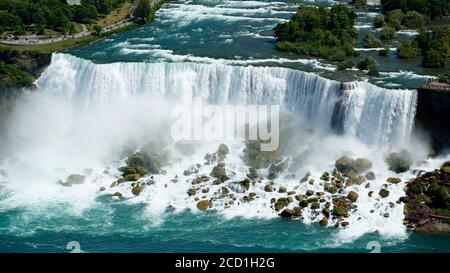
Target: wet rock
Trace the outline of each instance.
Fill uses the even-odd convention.
[[[332,183],[325,183],[324,185],[324,189],[327,193],[328,192],[332,194],[335,194],[337,191],[338,190],[336,186],[331,184]]]
[[[385,213],[384,212],[383,217],[388,218],[389,217],[389,213]]]
[[[391,153],[387,156],[385,160],[389,167],[389,170],[393,171],[397,173],[401,173],[405,172],[409,170],[412,162],[411,156],[409,152],[405,150],[401,150],[400,152],[395,153]]]
[[[376,178],[375,174],[373,173],[375,172],[370,171],[365,174],[365,178],[368,180],[375,180]]]
[[[354,182],[358,185],[360,185],[364,183],[365,181],[365,177],[363,176],[357,176],[354,180]]]
[[[324,181],[328,181],[330,180],[330,176],[328,172],[324,172],[320,178],[320,179]]]
[[[275,210],[278,211],[287,206],[288,203],[286,198],[278,198],[274,206]]]
[[[388,190],[384,189],[380,189],[379,194],[382,198],[384,198],[388,197],[390,192]]]
[[[112,196],[114,197],[118,197],[121,198],[122,196],[123,195],[119,192],[115,192]]]
[[[64,186],[72,187],[70,186],[75,185],[83,184],[85,181],[85,177],[84,175],[76,174],[72,174],[68,176],[65,182],[61,183]]]
[[[309,203],[306,199],[304,199],[299,202],[299,206],[303,208],[307,207]]]
[[[353,159],[349,157],[345,156],[340,157],[335,163],[335,166],[338,171],[342,173],[345,173],[351,170],[352,169]]]
[[[194,188],[190,188],[187,192],[188,196],[192,196],[196,194],[196,190]]]
[[[293,198],[290,196],[286,198],[286,199],[288,203],[292,203],[293,202]]]
[[[138,181],[140,179],[140,175],[137,173],[135,174],[129,174],[125,176],[124,177],[125,181]]]
[[[365,158],[358,158],[352,162],[352,168],[357,174],[365,172],[371,169],[372,165],[372,162],[369,160]]]
[[[388,177],[386,181],[393,184],[396,184],[401,182],[401,179],[400,178],[392,177]]]
[[[356,202],[359,196],[358,193],[357,193],[354,191],[350,191],[347,196],[347,198],[353,202]]]
[[[194,185],[209,181],[209,177],[208,177],[204,175],[200,175],[202,176],[198,176],[193,179],[191,183]]]
[[[280,193],[286,193],[287,192],[287,188],[283,186],[280,186],[279,190],[277,191]]]
[[[284,209],[280,214],[280,216],[287,218],[290,218],[294,216],[294,211],[291,209]]]
[[[137,184],[137,185],[133,187],[131,191],[132,193],[133,194],[137,196],[139,196],[142,191],[144,190],[145,186],[145,184],[143,183],[139,184]]]
[[[343,227],[347,227],[349,224],[350,223],[345,221],[341,223],[342,228]]]
[[[305,199],[304,196],[299,194],[300,195],[296,195],[295,198],[297,201],[300,201]]]
[[[322,214],[326,217],[324,218],[329,218],[330,216],[330,212],[328,208],[324,208],[322,211]]]
[[[311,209],[315,210],[320,208],[320,204],[318,202],[314,202],[312,203],[311,204]]]
[[[252,182],[248,179],[245,179],[239,182],[239,183],[245,190],[249,190],[251,183]]]
[[[275,173],[277,174],[282,172],[286,170],[288,166],[288,160],[284,160],[286,161],[272,163],[269,168],[269,172],[271,173]]]
[[[110,185],[110,188],[116,187],[118,184],[116,181],[114,182]]]
[[[310,196],[314,195],[314,191],[310,190],[307,190],[305,194],[307,195],[305,196]]]
[[[99,190],[99,191],[103,192],[101,191],[106,191],[106,187],[102,186]]]
[[[123,166],[125,167],[121,167],[117,169],[125,176],[129,174],[136,174],[137,172],[137,171],[134,167],[128,166]]]
[[[219,156],[223,156],[223,157],[227,155],[229,153],[229,149],[227,145],[222,143],[222,144],[219,145],[217,152]]]
[[[265,188],[264,186],[264,191],[267,192],[273,192],[273,188],[272,184],[266,184]]]
[[[268,179],[271,180],[275,180],[277,178],[277,174],[275,173],[271,173],[268,175]]]
[[[249,171],[247,175],[248,178],[252,179],[256,179],[260,178],[260,176],[256,168],[251,167],[250,166]]]
[[[219,163],[213,168],[211,173],[210,175],[216,178],[221,179],[224,181],[227,179],[228,179],[225,168],[225,163],[221,162],[222,163]],[[223,179],[226,178],[225,180]]]
[[[302,183],[307,182],[309,178],[311,175],[309,172],[299,181]]]
[[[197,205],[197,209],[202,210],[207,210],[209,206],[209,201],[207,200],[202,200],[198,202]]]
[[[319,224],[323,226],[327,226],[328,224],[328,219],[329,218],[326,217],[322,218],[322,220],[320,220]]]
[[[308,203],[318,202],[319,199],[316,197],[311,197],[307,199]]]
[[[368,194],[369,197],[372,197],[373,193],[373,191],[369,191]]]

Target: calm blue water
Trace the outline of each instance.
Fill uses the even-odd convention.
[[[69,204],[55,202],[44,206],[16,206],[5,203],[5,195],[0,200],[0,252],[70,252],[66,247],[71,240],[79,242],[83,251],[90,252],[370,252],[367,246],[370,241],[379,244],[382,252],[450,252],[450,237],[409,234],[404,238],[385,238],[376,233],[369,233],[355,240],[343,242],[337,235],[337,228],[322,228],[317,224],[308,225],[298,221],[287,221],[283,219],[247,219],[239,218],[227,219],[213,212],[200,213],[187,210],[175,212],[168,209],[164,214],[152,215],[147,212],[144,205],[117,202],[106,196],[97,197],[96,204],[81,211],[72,211]],[[279,22],[288,19],[297,8],[299,1],[249,1],[195,0],[191,1],[173,1],[158,12],[156,22],[124,33],[114,35],[99,43],[71,50],[70,54],[100,63],[123,62],[220,62],[239,65],[268,65],[288,67],[330,76],[336,75],[329,65],[304,59],[298,60],[298,56],[277,52],[274,48],[275,41],[272,35],[272,29]],[[379,60],[383,70],[397,72],[371,81],[395,86],[408,87],[422,83],[427,79],[418,75],[427,72],[417,67],[418,60],[407,63],[400,63],[392,56],[385,61]],[[358,21],[361,26],[370,22],[371,14],[360,14]],[[400,72],[398,67],[409,71],[413,73]]]

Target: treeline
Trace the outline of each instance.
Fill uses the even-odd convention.
[[[304,6],[300,7],[296,14],[295,13],[289,22],[279,24],[274,28],[277,41],[276,47],[280,50],[294,52],[301,54],[323,58],[335,62],[345,62],[351,56],[355,56],[354,48],[357,44],[357,32],[354,26],[356,17],[356,13],[343,4],[335,4],[329,9],[324,6],[315,7],[311,6]]]
[[[0,33],[7,31],[13,31],[15,35],[23,35],[26,29],[32,29],[34,33],[44,34],[45,29],[51,29],[63,33],[69,33],[74,31],[74,26],[72,22],[85,23],[89,23],[98,19],[99,14],[106,14],[123,4],[127,0],[82,0],[80,5],[75,5],[71,6],[67,4],[66,0],[0,0]]]
[[[409,11],[414,11],[419,13],[428,15],[432,19],[439,17],[448,16],[450,12],[450,0],[381,0],[382,7],[385,14],[390,11],[400,9],[403,13],[407,13]]]

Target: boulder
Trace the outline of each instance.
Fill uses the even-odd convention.
[[[348,213],[345,208],[338,207],[334,207],[332,211],[332,215],[338,217],[348,217]]]
[[[319,224],[323,226],[327,226],[328,224],[328,219],[329,218],[326,217],[322,218],[322,220],[320,220]]]
[[[266,184],[264,188],[264,191],[267,192],[273,192],[273,188],[272,184]]]
[[[100,191],[106,191],[106,187],[102,186],[99,190]]]
[[[305,196],[309,196],[314,195],[314,191],[312,190],[307,190],[305,194],[307,195]]]
[[[192,196],[196,194],[196,190],[194,188],[190,188],[187,192],[188,196]]]
[[[382,198],[384,198],[388,197],[390,192],[388,190],[384,189],[380,189],[379,194]]]
[[[350,159],[352,158],[345,156],[344,155],[335,162],[335,166],[338,171],[342,173],[345,173],[351,170],[352,169],[353,159]]]
[[[401,173],[405,172],[409,170],[412,162],[411,156],[409,152],[405,150],[401,150],[400,152],[395,153],[391,153],[387,156],[385,160],[389,167],[389,170],[393,171],[397,173]]]
[[[278,198],[278,199],[275,204],[274,207],[276,211],[278,211],[285,207],[286,205],[287,207],[287,203],[288,203],[286,198]]]
[[[136,168],[129,166],[126,166],[118,168],[119,171],[122,172],[122,175],[125,176],[129,174],[136,174],[137,172]]]
[[[125,181],[138,181],[140,179],[140,175],[137,173],[135,174],[129,174],[125,176],[124,177]]]
[[[354,191],[350,191],[347,196],[347,198],[353,202],[356,202],[359,196],[358,193],[357,193]]]
[[[200,210],[207,210],[209,206],[209,201],[207,200],[202,200],[197,203],[197,208]]]
[[[444,173],[450,174],[450,166],[445,166],[441,168]]]
[[[357,159],[353,161],[352,168],[357,174],[365,172],[371,169],[372,165],[372,162],[365,158],[357,158]]]
[[[222,143],[223,144],[220,144],[217,151],[218,155],[223,157],[225,156],[229,153],[229,149],[227,145]]]
[[[250,166],[249,171],[247,175],[247,177],[251,179],[255,179],[260,178],[260,176],[256,168],[251,167]]]
[[[123,195],[119,192],[115,192],[112,196],[114,197],[118,197],[121,198],[122,196]]]
[[[335,194],[337,192],[337,188],[336,186],[331,184],[332,183],[325,183],[324,185],[324,189],[327,193],[328,192],[332,194]]]
[[[71,187],[70,186],[79,184],[83,184],[85,181],[85,177],[84,175],[76,174],[72,174],[68,176],[65,183],[63,183],[63,185],[67,186]]]
[[[238,183],[246,190],[249,190],[251,183],[251,181],[250,180],[246,178],[246,179],[243,180]]]
[[[294,216],[294,210],[290,209],[284,209],[280,214],[280,216],[287,218],[290,218]]]
[[[224,181],[228,179],[228,177],[226,173],[225,167],[225,163],[222,162],[218,164],[212,169],[212,171],[210,175],[217,178],[222,180]]]
[[[281,193],[286,193],[287,192],[287,188],[283,186],[280,186],[278,192]]]
[[[138,184],[133,187],[131,191],[132,193],[133,194],[137,196],[139,196],[142,191],[144,190],[145,186],[145,184],[143,183],[139,184]]]
[[[393,184],[396,184],[401,182],[401,179],[400,178],[392,177],[388,177],[386,181]]]
[[[365,178],[368,180],[375,180],[376,178],[375,174],[373,173],[375,172],[370,171],[365,174]]]
[[[319,209],[320,208],[320,204],[318,202],[314,202],[312,203],[311,204],[311,209],[316,210],[314,209]]]

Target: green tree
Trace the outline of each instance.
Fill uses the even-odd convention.
[[[391,40],[397,37],[397,34],[395,29],[389,26],[384,26],[381,31],[380,34],[380,38],[383,40]]]
[[[420,54],[420,50],[419,50],[417,41],[407,40],[402,42],[400,47],[398,48],[397,53],[399,58],[408,59],[415,58],[419,56]]]
[[[372,32],[368,32],[364,38],[363,40],[365,49],[366,48],[377,48],[382,47],[383,44],[379,39],[375,38],[375,37]]]
[[[145,24],[148,20],[151,10],[150,2],[147,0],[137,0],[133,14],[134,16],[135,22],[139,24]]]

